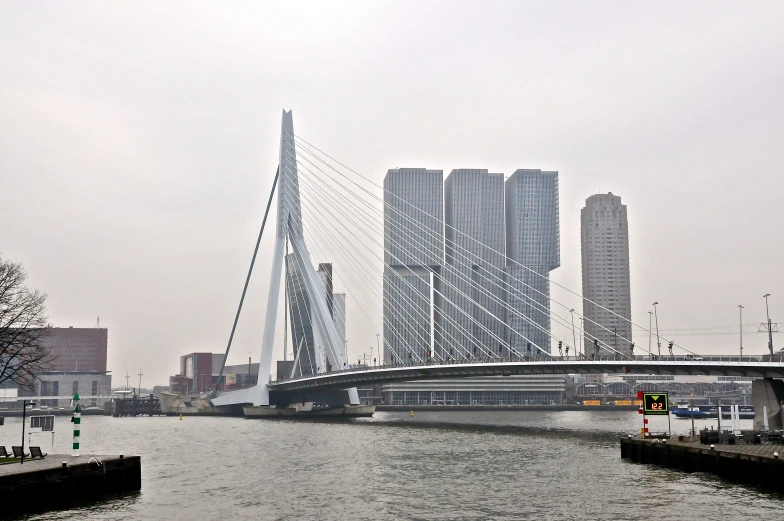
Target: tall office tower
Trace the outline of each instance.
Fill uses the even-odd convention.
[[[286,255],[286,289],[288,293],[289,307],[289,316],[293,346],[293,350],[295,355],[297,374],[307,375],[316,373],[321,363],[326,363],[325,359],[320,361],[316,355],[312,322],[313,314],[312,307],[305,291],[305,282],[294,253]],[[324,297],[331,314],[333,312],[332,271],[332,265],[328,263],[320,263],[317,273],[324,290]]]
[[[389,169],[384,180],[384,275],[383,280],[384,348],[384,359],[386,363],[400,363],[425,359],[425,352],[432,352],[434,347],[440,343],[438,330],[440,326],[440,299],[437,294],[440,290],[439,277],[444,255],[443,208],[443,171],[413,168]]]
[[[347,354],[346,319],[346,293],[332,293],[333,311],[333,321],[338,334],[338,336],[347,359],[348,360]]]
[[[538,348],[550,353],[550,331],[549,272],[560,266],[558,191],[558,172],[525,169],[515,171],[505,182],[506,239],[508,295],[508,324],[510,328],[510,341],[512,349],[525,355],[541,353]]]
[[[628,354],[632,336],[628,229],[627,210],[620,197],[609,193],[590,196],[586,201],[586,205],[581,211],[581,240],[583,307],[586,354],[593,354],[594,338],[599,342],[600,354],[622,353]]]
[[[506,324],[504,280],[505,250],[504,176],[477,169],[460,169],[451,171],[444,184],[445,230],[445,263],[442,270],[443,310],[445,317],[442,336],[446,355],[457,359],[489,356],[503,356],[508,353],[508,336]]]
[[[327,307],[330,314],[334,317],[333,306],[333,288],[332,267],[332,263],[319,263],[317,272],[325,293],[327,301]]]

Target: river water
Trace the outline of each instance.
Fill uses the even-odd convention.
[[[168,417],[138,418],[84,417],[82,425],[82,453],[142,455],[142,492],[83,509],[32,516],[28,519],[145,520],[573,520],[708,520],[783,519],[784,497],[745,486],[734,485],[709,475],[685,473],[621,461],[618,436],[639,433],[641,418],[635,411],[586,411],[456,412],[376,413],[374,418],[337,421],[257,420],[207,417]],[[34,434],[33,443],[52,453],[69,453],[71,424],[65,416],[56,418],[54,448],[49,433]],[[20,418],[8,418],[0,431],[0,444],[17,446],[21,431]],[[672,419],[673,435],[690,430],[690,421]],[[651,431],[667,430],[667,418],[651,418]],[[696,426],[715,425],[717,420],[700,420]]]

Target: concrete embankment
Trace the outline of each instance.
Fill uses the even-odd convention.
[[[665,442],[657,439],[624,438],[620,439],[621,457],[636,463],[652,464],[688,472],[707,472],[736,483],[762,487],[784,493],[784,461],[774,456],[775,452],[784,457],[784,446],[768,444],[715,445],[713,449],[708,445],[703,445],[697,442],[681,441],[670,439]]]
[[[376,405],[376,412],[409,411],[482,411],[594,411],[598,410],[602,411],[615,410],[637,411],[638,407],[633,405],[629,406],[604,405],[588,406],[572,404],[565,405],[478,405],[474,406],[468,405]]]
[[[0,506],[0,520],[38,512],[62,509],[68,509],[124,494],[141,490],[141,462],[139,456],[71,456],[50,454],[44,459],[25,459],[24,463],[12,463],[0,464],[0,496],[3,500]]]

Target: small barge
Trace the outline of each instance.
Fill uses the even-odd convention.
[[[671,412],[674,417],[680,419],[692,419],[692,416],[695,420],[704,419],[717,418],[717,405],[696,405],[691,407],[690,406],[674,408]],[[739,411],[740,419],[754,419],[755,415],[755,410],[753,405],[738,405]],[[722,419],[727,419],[731,418],[730,405],[725,406],[721,406]]]

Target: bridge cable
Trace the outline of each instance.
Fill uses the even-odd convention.
[[[363,311],[364,313],[364,308],[359,308]],[[411,349],[410,348],[411,352],[415,352],[413,351],[415,350]],[[361,262],[359,265],[358,263],[358,266],[362,266]],[[337,243],[340,241],[334,241]],[[363,294],[361,291],[360,294]],[[371,304],[372,306],[372,301]],[[370,318],[369,316],[368,318]]]
[[[499,304],[504,309],[531,323],[535,327],[540,329],[543,333],[560,341],[561,339],[556,336],[548,330],[526,316],[520,311],[502,300],[499,296],[494,294],[487,288],[471,280],[464,276],[463,278],[468,281],[470,288],[468,289],[479,290],[482,296],[490,297],[493,302]],[[500,318],[489,311],[472,297],[459,290],[467,299],[471,301],[471,304],[482,308],[483,311],[489,316],[499,321],[504,328],[509,328],[516,333],[518,332],[509,326]],[[508,288],[502,286],[492,280],[487,276],[482,274],[481,272],[475,272],[484,279],[503,291],[508,292]],[[328,185],[325,184],[326,188],[332,191],[337,198],[346,200],[345,196]],[[390,225],[392,235],[399,235],[399,233],[395,233],[402,227],[402,225],[394,223]],[[453,272],[459,273],[454,265],[448,265],[443,266]],[[562,320],[555,320],[564,326],[568,325]],[[536,305],[543,306],[534,299],[533,298],[532,303]],[[394,237],[386,237],[392,241],[394,241]],[[504,282],[500,277],[493,275],[496,278]],[[507,343],[506,339],[502,339],[503,344]],[[545,309],[545,313],[549,313],[550,309]],[[523,296],[530,299],[528,295],[523,294]],[[422,248],[418,248],[419,252],[423,251]],[[315,179],[321,180],[316,175]],[[490,272],[485,267],[484,271]],[[390,251],[385,248],[385,252]],[[551,354],[544,352],[549,356]],[[299,169],[303,169],[301,165]],[[560,318],[557,314],[556,317]],[[347,188],[346,190],[350,192]]]
[[[570,325],[566,320],[566,319],[557,314],[552,312],[549,307],[546,307],[535,299],[530,296],[523,293],[517,288],[512,288],[521,295],[516,295],[518,298],[522,296],[530,300],[527,304],[536,306],[543,307],[545,316],[548,316],[552,313],[560,320],[555,320],[568,329]],[[547,294],[540,291],[521,280],[514,277],[507,273],[513,279],[519,282],[523,285],[531,289],[536,293],[540,294],[545,297],[545,299],[552,301],[568,309],[568,307],[553,299]],[[430,234],[432,236],[434,233],[422,225],[418,222],[409,217],[404,214],[402,214],[404,218],[412,222],[416,226],[426,233]],[[622,356],[629,356],[617,350],[605,342],[600,340],[601,339],[596,338],[596,340],[601,342],[605,350],[614,352]],[[606,331],[615,333],[608,328],[590,319],[586,319],[589,321],[597,325]],[[385,201],[383,201],[384,206],[400,213],[400,210],[399,210]],[[463,247],[458,244],[450,245],[457,250],[462,249],[468,251],[465,247]],[[548,336],[553,337],[559,340],[553,333],[545,329],[544,331]],[[519,314],[521,312],[512,307],[509,307],[507,302],[507,309],[515,312]],[[319,168],[315,165],[314,165],[317,169],[323,173],[328,174]],[[376,199],[380,201],[380,198],[371,194],[370,195]],[[621,340],[631,341],[627,339],[621,335]],[[322,162],[324,162],[323,159],[314,156]],[[487,261],[483,259],[478,259],[485,263],[487,263]],[[527,317],[523,316],[524,319],[531,321]],[[314,163],[308,161],[306,157],[305,160],[312,164]],[[409,203],[405,202],[410,206],[414,206]],[[543,329],[540,325],[538,329]],[[334,170],[334,166],[330,168]],[[473,256],[476,257],[476,255],[472,253]],[[568,342],[563,342],[566,343],[568,346]],[[488,277],[482,277],[486,279]],[[580,316],[579,312],[577,316]],[[344,177],[346,176],[340,174]],[[418,208],[414,207],[418,210]],[[505,284],[507,283],[503,281]]]
[[[462,294],[466,296],[467,299],[471,300],[472,304],[479,305],[476,301],[469,296],[468,296],[464,293]],[[321,200],[328,200],[332,199],[327,195],[325,198],[323,191],[319,190],[322,193],[319,195],[322,195]],[[492,352],[489,352],[482,348],[483,352],[489,356],[494,358],[497,356],[494,356]],[[468,356],[470,359],[472,356],[469,351],[465,348],[465,353],[469,355]],[[338,191],[334,194],[339,198],[343,197],[342,196]],[[498,320],[500,320],[488,311],[487,314]],[[477,342],[473,342],[479,346],[483,345],[474,337]],[[384,263],[384,264],[392,270],[394,270],[394,268],[388,264]],[[444,313],[442,312],[444,311],[439,308],[434,309],[438,312]],[[499,338],[502,342],[502,344],[506,344],[506,341],[504,339],[500,339],[500,337],[496,337]],[[451,303],[451,300],[446,297],[443,297],[447,300]],[[369,235],[368,236],[371,240],[372,242],[373,238],[373,237]],[[390,251],[385,248],[384,250],[385,252],[389,252]],[[448,316],[444,316],[445,320],[446,319],[450,318]],[[440,292],[436,292],[440,295],[438,296],[443,296]],[[479,323],[480,328],[481,327],[485,325]],[[343,219],[338,221],[339,222],[343,223]],[[344,213],[342,217],[347,217]],[[455,305],[455,309],[459,307]],[[300,169],[302,169],[302,167],[300,164]],[[502,325],[504,325],[505,327],[505,325],[502,321]],[[390,239],[394,241],[394,239],[390,238]],[[460,326],[459,322],[457,325]],[[488,332],[492,334],[493,333],[488,331]],[[517,354],[520,355],[519,351]],[[544,353],[548,354],[549,357],[549,353]],[[398,267],[402,267],[404,266],[400,266]],[[471,317],[469,316],[469,318],[473,318]],[[462,311],[462,308],[458,308],[461,309]],[[310,188],[307,189],[310,190]],[[355,238],[357,238],[356,235]]]
[[[395,194],[390,193],[380,186],[334,158],[310,143],[298,135],[294,135],[295,139],[313,148],[331,160],[355,174],[362,179],[374,186],[381,189],[419,211],[421,213],[442,223],[447,227],[474,242],[480,242],[475,239],[445,223],[443,221],[412,205]],[[573,295],[578,297],[617,317],[638,327],[644,328],[627,318],[568,288],[552,280],[547,276],[543,275],[515,260],[505,256],[508,261],[521,267],[550,282],[554,285]],[[673,342],[673,345],[688,353],[693,353],[684,347]],[[325,161],[324,163],[343,177],[347,177]],[[596,324],[605,329],[602,325],[582,315],[577,314],[592,323]],[[570,308],[546,295],[548,299],[553,301],[566,308]],[[364,191],[377,199],[367,189],[360,187]],[[300,145],[299,149],[309,151],[301,145]],[[503,255],[499,252],[490,248],[491,251]],[[661,337],[667,342],[669,339]],[[627,341],[632,341],[629,339],[623,339]],[[358,184],[350,180],[353,184]],[[478,243],[486,247],[488,246]]]
[[[471,281],[469,285],[474,289],[479,289],[483,296],[488,296],[496,303],[500,302],[501,306],[514,314],[521,315],[520,311],[510,306],[506,302],[500,301],[500,297],[491,293],[488,289],[482,286]],[[479,305],[488,315],[500,321],[505,327],[509,327],[505,323],[478,303],[476,300],[471,297],[466,295],[463,292],[463,295],[475,305]],[[532,323],[535,327],[539,327],[546,335],[557,338],[557,337],[548,330],[544,329],[538,324],[532,321],[526,316],[522,315],[522,318]],[[479,275],[484,279],[490,282],[494,285],[500,287],[498,284],[491,280],[488,276],[484,275],[480,272]],[[608,345],[604,348],[609,351],[614,351],[622,356],[627,356],[615,350],[610,346]],[[566,327],[570,325],[562,319],[560,320],[555,320]],[[453,266],[448,264],[444,266],[448,269],[453,270],[458,269]],[[541,305],[535,299],[531,299],[535,305]],[[334,192],[336,191],[327,184],[324,185],[329,189]],[[341,196],[343,195],[339,193],[335,193],[339,198],[341,197],[345,200],[346,198]],[[317,169],[323,172],[317,165],[312,165]],[[300,157],[300,168],[302,168],[301,161],[304,158]],[[482,259],[483,264],[487,264],[487,260]],[[322,182],[323,182],[317,175],[315,178]],[[545,309],[545,313],[549,313],[550,309]],[[506,341],[502,339],[502,344],[506,344]],[[513,290],[519,292],[519,289],[515,288]],[[508,291],[508,288],[502,288],[503,290]],[[485,267],[484,271],[490,273]],[[458,245],[456,245],[458,249],[462,248]],[[527,295],[523,294],[527,298],[531,298]],[[312,163],[305,158],[305,160],[312,164]],[[545,352],[549,357],[550,353]],[[502,279],[494,275],[495,278]],[[492,332],[488,331],[487,332],[492,335]],[[363,201],[365,204],[369,204],[367,202]],[[556,314],[556,317],[561,317]],[[426,232],[430,230],[425,229]],[[568,342],[563,342],[566,343],[568,346]],[[464,254],[463,257],[467,257]],[[480,326],[484,326],[482,323]],[[518,332],[513,329],[513,331]]]
[[[257,255],[258,250],[265,226],[280,172],[280,164],[277,169],[268,201],[260,231],[258,235],[250,265],[237,310],[226,349],[223,359],[218,379],[216,385],[220,385],[222,379],[233,338],[239,318]]]
[[[484,329],[486,333],[496,337],[496,339],[500,340],[502,345],[506,344],[505,340],[498,337],[491,331],[489,331],[485,325],[478,322],[472,317],[465,312],[461,307],[456,305],[447,297],[441,293],[436,292],[446,300],[452,304],[453,304],[456,309],[466,315],[469,319],[474,321],[475,324]],[[446,282],[451,286],[458,291],[475,305],[479,305],[480,307],[482,306],[469,296],[450,283]],[[473,336],[476,342],[472,342],[481,347],[482,343],[472,334],[470,332],[468,336]],[[483,352],[488,355],[492,358],[497,358],[493,353],[486,350],[482,348]],[[481,308],[490,316],[491,316],[497,320],[500,320],[483,307]],[[329,196],[323,197],[324,194],[322,190],[322,196],[319,200],[326,200],[328,201],[332,199]],[[468,355],[468,359],[473,357],[466,348],[466,352]],[[551,355],[537,346],[540,350],[548,356]],[[339,198],[342,195],[338,193],[336,194]],[[386,248],[385,247],[385,252],[390,253]],[[462,326],[458,323],[456,323],[458,327]],[[391,268],[391,265],[385,264],[387,266]],[[342,222],[342,219],[335,222]],[[302,169],[302,165],[300,163],[300,169]],[[514,351],[517,349],[510,348]],[[521,355],[518,351],[517,355]],[[506,326],[505,325],[502,321],[502,325]],[[369,238],[373,239],[370,235]],[[438,310],[438,308],[435,309]]]

